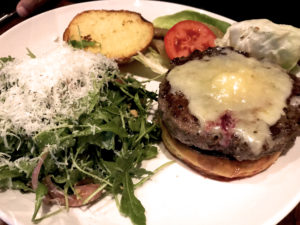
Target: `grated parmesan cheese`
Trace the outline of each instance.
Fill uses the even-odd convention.
[[[117,64],[113,61],[99,54],[94,54],[75,49],[59,42],[56,48],[51,51],[34,58],[28,58],[7,63],[0,71],[0,136],[5,137],[8,131],[23,132],[28,136],[54,125],[58,118],[65,118],[76,119],[76,111],[88,109],[88,105],[83,106],[80,102],[82,98],[87,97],[90,92],[95,91],[95,83],[101,82],[101,78],[97,75],[104,75],[107,70],[117,70]]]

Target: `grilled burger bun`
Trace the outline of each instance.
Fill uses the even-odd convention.
[[[67,42],[78,41],[82,41],[82,40],[90,42],[95,44],[85,47],[85,50],[95,53],[100,53],[109,58],[115,59],[119,64],[128,63],[131,59],[131,57],[144,50],[150,45],[154,35],[154,28],[152,23],[146,20],[138,13],[125,10],[87,10],[76,15],[65,30],[63,36],[63,40]]]
[[[173,60],[174,68],[170,70],[160,85],[158,105],[163,134],[162,138],[166,147],[172,154],[197,171],[210,177],[228,180],[252,176],[263,171],[273,164],[281,154],[285,154],[293,145],[299,132],[300,113],[299,100],[300,88],[299,81],[293,76],[288,74],[278,66],[249,57],[247,54],[235,51],[231,48],[225,48],[215,47],[202,52],[196,51],[190,56]]]

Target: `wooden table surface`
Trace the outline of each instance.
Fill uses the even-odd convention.
[[[300,225],[300,202],[287,216],[280,221],[277,225]],[[82,2],[79,0],[72,0],[74,1],[68,0],[52,0],[47,3],[47,4],[43,6],[34,13],[33,12],[32,16],[44,11],[67,5],[73,4],[78,2]],[[14,16],[3,23],[0,24],[0,35],[12,27],[23,21],[27,19],[28,18],[21,18],[16,15]],[[0,220],[0,225],[6,225],[1,219]],[[172,1],[175,2],[181,2],[179,1]]]

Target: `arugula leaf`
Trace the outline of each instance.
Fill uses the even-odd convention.
[[[36,191],[35,208],[32,218],[32,222],[36,222],[36,217],[39,210],[41,206],[43,198],[48,192],[48,190],[46,186],[44,184],[40,183],[39,183],[37,188]]]
[[[26,158],[22,158],[20,159],[19,159],[16,166],[19,170],[21,172],[25,174],[26,178],[31,178],[31,175],[33,171],[37,164],[38,160],[38,158],[30,159]]]
[[[123,177],[123,183],[124,187],[121,200],[120,209],[122,213],[129,216],[133,224],[140,225],[145,225],[146,223],[145,210],[140,201],[135,197],[134,192],[134,187],[131,178],[130,178],[128,173],[125,173]]]
[[[35,54],[33,54],[33,52],[28,48],[26,48],[27,52],[27,55],[31,58],[36,58]]]
[[[79,49],[83,49],[89,47],[100,47],[100,44],[98,42],[85,40],[84,39],[79,41],[75,40],[70,40],[69,39],[68,44],[75,48]]]
[[[147,145],[145,148],[145,152],[144,150],[143,155],[144,159],[148,160],[151,159],[155,158],[157,156],[158,152],[157,147],[156,147],[152,145]]]
[[[6,56],[8,57],[0,57],[0,61],[2,61],[4,63],[9,62],[14,60],[14,58],[10,56]]]
[[[25,183],[19,180],[15,180],[17,181],[12,181],[12,186],[11,188],[15,190],[20,190],[26,192],[31,192],[33,191],[32,188],[29,187],[25,184],[23,184]]]
[[[1,167],[0,168],[0,183],[2,179],[3,180],[4,180],[8,178],[11,178],[20,177],[24,175],[17,169],[15,168],[10,168],[10,167],[6,165]]]

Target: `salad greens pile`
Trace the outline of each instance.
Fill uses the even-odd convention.
[[[15,189],[25,192],[35,192],[36,200],[34,214],[31,221],[38,222],[49,215],[37,218],[38,212],[44,201],[53,202],[51,198],[57,190],[63,192],[63,204],[67,210],[71,204],[69,196],[75,196],[83,205],[95,200],[95,196],[102,198],[107,195],[113,196],[122,214],[129,217],[134,224],[146,224],[145,210],[141,203],[135,196],[134,192],[135,188],[145,182],[153,173],[141,167],[142,161],[154,158],[158,153],[155,144],[160,141],[160,129],[154,115],[152,122],[149,118],[153,102],[157,99],[157,94],[146,90],[143,84],[130,75],[121,75],[118,71],[108,70],[103,76],[101,85],[97,93],[93,93],[84,100],[89,100],[89,110],[81,113],[77,120],[68,120],[58,121],[56,126],[39,132],[32,136],[27,136],[21,133],[8,132],[5,137],[0,136],[0,190]],[[83,197],[78,189],[83,181],[87,188],[93,184],[95,188],[88,196]],[[13,57],[1,58],[2,67],[6,62],[13,60]],[[33,183],[35,174],[38,178],[37,185]]]

